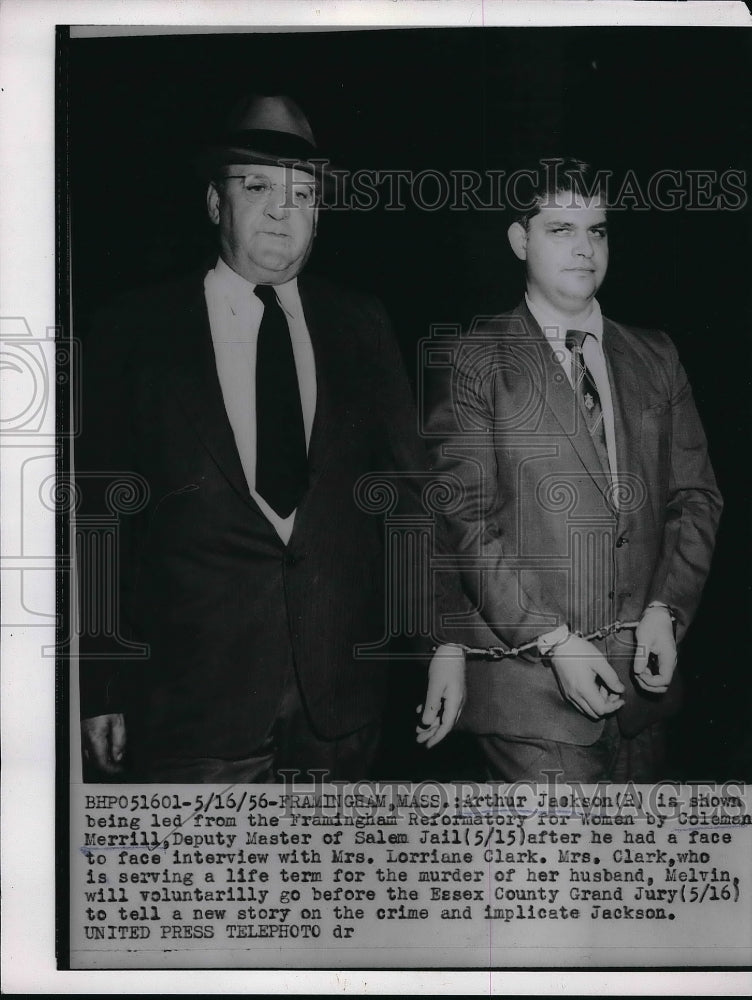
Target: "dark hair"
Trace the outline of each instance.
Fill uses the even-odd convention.
[[[532,218],[540,212],[541,208],[558,194],[567,193],[578,194],[590,198],[598,194],[606,196],[607,190],[603,171],[596,172],[590,164],[577,158],[560,156],[541,159],[534,167],[519,172],[532,182],[531,202],[514,206],[517,210],[516,220],[526,228]]]

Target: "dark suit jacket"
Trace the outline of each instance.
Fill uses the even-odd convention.
[[[110,658],[103,637],[82,639],[82,710],[85,717],[123,709],[125,686],[139,701],[128,731],[139,729],[147,754],[232,757],[246,755],[261,741],[277,710],[287,671],[294,666],[313,727],[323,738],[339,737],[379,718],[385,700],[385,664],[354,659],[353,645],[378,641],[384,633],[383,518],[362,511],[352,496],[357,479],[372,470],[425,469],[425,454],[418,440],[410,390],[386,316],[378,301],[302,275],[298,284],[315,355],[318,401],[309,451],[310,487],[297,512],[293,535],[286,547],[250,495],[225,410],[216,368],[201,276],[127,297],[100,317],[85,350],[82,438],[75,455],[84,517],[96,507],[93,473],[135,472],[144,479],[150,496],[143,510],[120,519],[120,593],[116,608],[122,640],[148,644],[148,658],[121,662]],[[83,601],[98,583],[83,561],[81,572]],[[98,647],[100,660],[85,658]]]
[[[479,323],[463,338],[445,341],[452,352],[428,427],[437,470],[456,475],[465,487],[464,500],[449,518],[450,544],[462,558],[464,587],[478,613],[458,617],[457,631],[469,644],[517,646],[564,623],[586,632],[611,622],[636,620],[650,601],[664,601],[678,616],[677,636],[681,640],[695,612],[709,567],[722,504],[707,454],[706,442],[687,379],[670,339],[664,333],[629,328],[604,319],[604,348],[613,398],[619,486],[616,506],[611,480],[602,468],[569,383],[543,334],[524,302],[513,312]],[[589,720],[561,697],[553,672],[534,654],[494,663],[472,661],[468,667],[469,696],[461,724],[475,732],[547,738],[586,746],[596,740],[604,723]],[[626,703],[618,715],[623,733],[633,733],[676,706],[677,682],[664,697],[646,695],[630,681],[634,633],[624,632],[600,645],[626,685]]]

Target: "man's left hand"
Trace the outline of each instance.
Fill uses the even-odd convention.
[[[647,608],[636,630],[637,647],[634,663],[634,672],[637,683],[646,691],[659,694],[663,693],[668,689],[677,661],[677,653],[672,619],[668,609],[660,606]],[[651,653],[655,654],[657,661],[657,673],[652,673],[647,663]]]
[[[418,743],[424,743],[429,748],[439,743],[454,727],[464,704],[466,691],[465,682],[465,653],[459,646],[445,645],[437,649],[430,663],[425,705],[418,706],[418,713],[422,712],[420,723],[416,729]]]

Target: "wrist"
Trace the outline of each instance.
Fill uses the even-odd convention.
[[[666,603],[659,601],[651,601],[645,608],[642,614],[642,618],[643,618],[650,613],[659,612],[663,612],[668,616],[672,623],[676,621],[676,616],[672,609]]]
[[[677,618],[672,608],[660,602],[652,602],[644,609],[638,628],[638,635],[645,637],[647,628],[654,635],[658,634],[670,635],[674,643],[676,642],[677,626]]]
[[[566,642],[571,636],[571,632],[568,624],[564,624],[550,632],[546,633],[538,638],[537,643],[538,649],[541,655],[545,657],[550,657],[555,650]]]

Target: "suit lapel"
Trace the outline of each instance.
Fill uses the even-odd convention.
[[[308,281],[301,279],[299,285],[302,306],[314,353],[317,392],[316,409],[309,447],[309,491],[319,479],[343,426],[340,410],[351,386],[344,373],[347,348],[344,331],[340,330],[337,318],[336,304],[319,289]]]
[[[263,519],[276,538],[277,534],[251,495],[226,411],[217,372],[202,279],[192,283],[187,293],[166,320],[175,331],[175,340],[170,343],[164,362],[166,383],[180,402],[196,432],[224,475],[235,490]],[[346,372],[346,348],[337,318],[336,302],[308,281],[300,280],[299,285],[302,306],[314,353],[317,389],[316,409],[309,447],[309,492],[318,480],[338,438],[337,428],[342,426],[340,410],[351,389]],[[298,510],[307,503],[304,495]],[[174,319],[179,314],[182,318],[182,325]]]
[[[514,318],[519,318],[524,324],[526,339],[534,341],[536,352],[542,363],[542,380],[533,379],[533,384],[542,397],[545,404],[560,426],[584,467],[604,495],[608,495],[610,480],[604,471],[583,416],[579,410],[574,392],[554,352],[524,300],[515,312]]]
[[[165,360],[165,373],[167,385],[178,399],[200,439],[230,484],[246,502],[263,517],[262,512],[251,495],[242,466],[232,430],[226,411],[218,376],[202,281],[197,281],[168,321],[176,332]],[[182,322],[175,317],[182,317]]]

